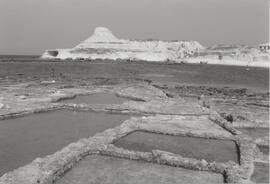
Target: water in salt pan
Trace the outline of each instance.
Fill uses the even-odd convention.
[[[114,143],[116,146],[131,150],[139,151],[144,152],[150,152],[156,149],[174,153],[180,155],[184,157],[200,159],[204,159],[208,161],[225,162],[230,160],[238,163],[238,153],[236,144],[232,141],[211,139],[199,138],[180,136],[172,136],[153,133],[144,132],[140,131],[135,132],[130,134],[120,139]]]
[[[253,176],[252,174],[251,180],[257,183],[269,183],[269,163],[264,163],[254,162],[254,167],[255,165]]]
[[[63,100],[64,103],[84,104],[121,104],[126,101],[127,101],[127,99],[119,97],[112,93],[98,93],[89,95],[76,96],[75,98],[71,99]]]
[[[258,145],[259,150],[264,154],[267,155],[269,155],[269,146],[263,145]]]
[[[130,160],[96,155],[92,155],[85,158],[71,170],[56,182],[58,184],[70,184],[74,183],[79,184],[88,184],[92,183],[99,184],[118,184],[122,183],[127,184],[137,184],[141,183],[150,184],[174,184],[176,183],[181,184],[192,183],[196,184],[213,183],[223,183],[224,179],[222,175],[214,173],[203,171],[197,171],[174,167],[156,164]]]
[[[38,157],[43,157],[49,154],[52,154],[70,143],[78,141],[81,138],[92,136],[109,128],[112,128],[121,124],[125,120],[129,119],[130,115],[110,114],[103,113],[81,112],[61,110],[53,112],[39,113],[14,119],[2,120],[0,122],[0,176],[9,171],[18,167],[26,164]]]
[[[255,139],[258,138],[263,138],[268,137],[267,140],[269,139],[269,129],[267,128],[239,128],[239,131],[248,135]]]

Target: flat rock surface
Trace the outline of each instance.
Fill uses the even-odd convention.
[[[255,167],[254,172],[251,178],[251,180],[257,183],[269,183],[269,163],[262,163],[256,162],[254,163]]]
[[[121,104],[126,101],[129,100],[124,98],[119,97],[112,93],[95,93],[97,94],[84,95],[76,96],[75,98],[71,99],[64,100],[61,102],[66,103],[83,104]]]
[[[238,128],[238,130],[247,135],[251,137],[257,144],[261,144],[269,147],[269,128],[260,128],[257,127],[253,128]]]
[[[212,109],[216,110],[217,112],[221,114],[232,115],[233,117],[233,126],[237,127],[254,126],[258,126],[269,127],[268,123],[269,121],[269,109],[270,108],[251,105],[238,105],[233,103],[229,103],[220,101],[215,101],[210,105]]]
[[[150,100],[154,98],[163,98],[167,96],[160,90],[156,88],[149,85],[139,85],[137,86],[130,86],[123,88],[118,91],[117,90],[117,94],[124,96],[130,96],[134,98],[145,100]]]
[[[198,102],[197,103],[193,103],[187,100],[183,99],[171,99],[168,98],[164,99],[158,99],[160,100],[153,99],[144,103],[134,101],[124,102],[123,107],[133,110],[149,113],[169,114],[188,115],[198,115],[209,114],[209,112],[204,109],[200,106]]]
[[[141,128],[146,129],[159,131],[163,131],[165,130],[168,132],[177,134],[182,133],[189,133],[201,135],[216,136],[220,136],[229,137],[233,135],[215,123],[208,119],[208,116],[191,116],[161,115],[158,115],[154,116],[146,117],[142,118],[142,122],[140,125]]]
[[[132,184],[138,183],[157,184],[173,184],[177,183],[181,184],[192,183],[196,184],[215,183],[223,183],[223,176],[218,174],[208,172],[200,171],[189,170],[182,168],[170,167],[162,165],[135,161],[115,158],[102,156],[89,156],[82,161],[70,171],[64,175],[61,179],[56,182],[58,184],[74,184],[72,183],[81,184],[100,184],[117,184],[121,183]]]

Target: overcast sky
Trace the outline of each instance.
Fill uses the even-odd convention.
[[[107,27],[119,38],[136,38],[140,39],[153,38],[168,40],[195,40],[206,46],[220,43],[229,44],[239,44],[256,45],[263,42],[268,42],[269,38],[269,13],[268,0],[0,0],[0,54],[41,54],[45,49],[52,48],[70,48],[91,36],[95,27],[100,26]]]

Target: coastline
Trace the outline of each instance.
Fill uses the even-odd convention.
[[[270,61],[257,61],[253,62],[247,61],[228,59],[224,59],[222,60],[207,58],[189,58],[183,61],[158,61],[138,60],[134,60],[130,61],[129,59],[114,60],[116,59],[83,59],[85,60],[77,59],[66,59],[52,58],[48,59],[42,58],[30,58],[24,57],[22,58],[2,58],[1,57],[0,62],[71,62],[96,63],[125,63],[130,64],[130,63],[159,64],[177,65],[188,64],[209,65],[221,65],[230,66],[249,67],[270,68]]]
[[[232,60],[227,59],[221,60],[215,59],[197,58],[190,58],[189,60],[188,58],[188,63],[197,64],[207,64],[222,65],[237,66],[256,67],[269,68],[270,66],[270,61],[254,61],[256,62],[244,61],[236,60],[230,59]]]

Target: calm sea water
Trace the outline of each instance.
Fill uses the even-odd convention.
[[[259,90],[268,91],[269,87],[269,69],[263,68],[257,68],[233,66],[211,65],[187,64],[167,65],[169,64],[139,63],[141,62],[134,63],[112,62],[65,62],[39,61],[33,62],[27,61],[29,62],[0,62],[0,82],[9,80],[12,81],[22,81],[41,80],[50,78],[53,74],[54,77],[62,77],[62,79],[70,80],[79,79],[86,80],[94,78],[132,78],[147,79],[155,81],[172,82],[176,82],[180,84],[218,86],[223,86],[241,88],[247,88]]]

